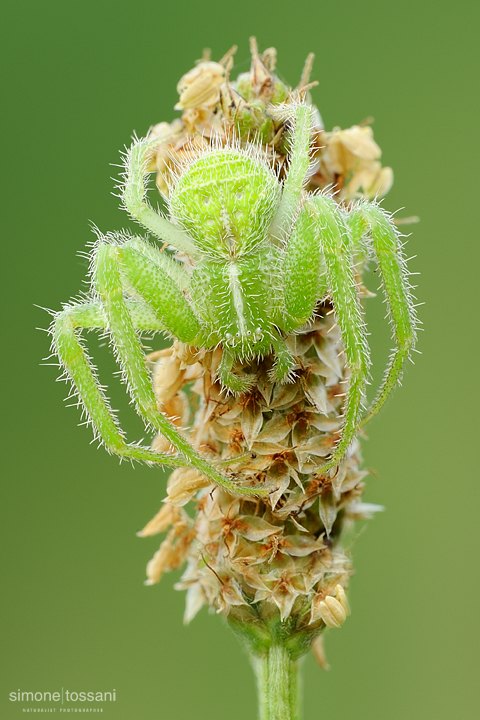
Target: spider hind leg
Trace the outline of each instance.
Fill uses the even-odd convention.
[[[325,464],[316,469],[316,474],[321,475],[336,467],[345,455],[357,432],[363,407],[363,401],[370,363],[365,329],[352,268],[352,257],[351,236],[340,211],[333,200],[325,195],[318,195],[308,200],[307,208],[316,229],[317,241],[321,246],[326,276],[328,291],[333,301],[336,319],[341,331],[348,368],[350,373],[343,414],[343,424],[339,440],[332,454]]]

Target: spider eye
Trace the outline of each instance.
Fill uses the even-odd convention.
[[[210,197],[206,196],[203,199],[203,203],[204,205],[208,205],[210,202]]]

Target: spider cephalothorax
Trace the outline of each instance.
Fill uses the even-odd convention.
[[[146,162],[156,141],[140,140],[126,154],[126,170],[122,193],[124,205],[134,219],[178,254],[163,250],[139,237],[111,236],[99,239],[92,256],[93,293],[90,300],[67,307],[56,316],[53,328],[55,350],[79,394],[97,432],[109,450],[119,455],[172,466],[190,465],[234,493],[266,494],[267,488],[237,486],[232,477],[223,475],[198,453],[158,409],[138,335],[138,331],[164,331],[190,346],[208,348],[223,347],[218,376],[226,392],[247,393],[256,378],[235,366],[257,356],[274,355],[271,380],[287,383],[297,367],[284,339],[312,318],[317,304],[328,296],[341,331],[350,378],[345,393],[343,428],[331,456],[316,472],[321,475],[337,465],[345,454],[360,424],[377,412],[396,383],[415,339],[415,321],[398,233],[389,215],[377,204],[362,200],[344,208],[326,193],[312,194],[303,190],[308,169],[311,131],[311,106],[298,102],[277,110],[287,114],[292,132],[287,174],[281,182],[266,161],[260,143],[214,145],[186,165],[175,168],[168,202],[169,218],[154,211],[145,198]],[[180,454],[162,454],[126,442],[76,334],[75,327],[104,328],[109,332],[134,402],[145,423],[163,433]],[[369,353],[354,272],[355,261],[371,254],[379,267],[397,345],[374,403],[364,417],[362,404],[369,370]]]
[[[257,147],[244,150],[232,145],[205,154],[185,168],[170,192],[169,209],[172,220],[187,231],[194,241],[199,253],[190,280],[192,302],[204,326],[204,333],[198,339],[198,344],[209,347],[220,342],[235,356],[249,358],[268,352],[277,336],[272,319],[278,293],[275,282],[278,275],[279,249],[268,234],[281,194],[280,184]],[[247,389],[249,380],[225,376],[224,385],[234,391]]]

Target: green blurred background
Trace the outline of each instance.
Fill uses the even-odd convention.
[[[277,46],[279,71],[292,85],[297,83],[307,52],[316,52],[314,97],[327,126],[349,126],[373,114],[375,137],[397,178],[384,206],[421,216],[408,247],[412,270],[420,272],[418,296],[423,327],[415,366],[409,367],[401,387],[369,430],[370,440],[364,444],[365,463],[377,472],[368,479],[367,500],[386,505],[387,511],[370,523],[354,547],[356,574],[351,584],[352,616],[341,631],[330,631],[325,639],[331,672],[320,671],[310,655],[304,662],[305,719],[448,720],[478,718],[478,511],[478,241],[477,183],[478,151],[478,2],[406,1],[396,3],[377,0],[330,2],[173,2],[93,0],[20,0],[3,4],[2,219],[2,439],[2,658],[0,718],[18,718],[22,705],[7,701],[12,690],[116,690],[118,699],[103,711],[119,720],[254,719],[256,712],[254,681],[246,658],[220,618],[203,611],[188,629],[182,625],[184,594],[173,591],[173,573],[152,588],[143,586],[145,564],[159,545],[156,538],[141,540],[134,535],[160,507],[166,480],[159,471],[122,464],[91,444],[91,429],[77,427],[79,411],[65,408],[66,385],[55,383],[57,369],[39,365],[48,350],[47,315],[33,304],[56,309],[83,287],[86,262],[75,254],[91,239],[89,220],[107,232],[130,224],[111,193],[118,155],[134,130],[142,136],[151,124],[175,118],[176,84],[207,45],[218,60],[233,43],[239,44],[234,74],[249,69],[248,35],[256,34],[261,49]],[[368,308],[376,376],[380,374],[390,343],[379,297]],[[126,427],[136,439],[142,433],[116,381],[111,392]],[[107,350],[93,337],[90,344],[107,383],[115,369]]]

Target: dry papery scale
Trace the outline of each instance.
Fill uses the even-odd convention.
[[[352,567],[349,549],[355,521],[369,519],[382,507],[362,502],[366,470],[362,470],[358,439],[354,439],[341,463],[321,477],[314,472],[337,444],[341,429],[346,385],[349,379],[343,344],[332,304],[328,297],[318,304],[308,323],[285,339],[296,362],[289,383],[271,382],[272,357],[264,357],[237,366],[237,370],[256,376],[254,387],[239,396],[226,393],[216,375],[223,349],[195,349],[179,342],[148,356],[160,409],[169,415],[199,451],[219,460],[219,466],[245,484],[263,484],[272,489],[267,499],[237,497],[212,483],[195,469],[181,467],[171,474],[163,507],[138,535],[143,537],[168,532],[147,568],[148,584],[158,583],[164,572],[187,565],[177,589],[186,591],[185,623],[190,622],[204,604],[224,616],[249,653],[257,678],[261,720],[288,720],[299,717],[298,661],[310,648],[321,668],[328,668],[323,642],[323,630],[341,627],[350,612],[346,593]],[[233,82],[229,78],[236,46],[217,63],[211,61],[209,51],[179,83],[181,119],[153,126],[147,138],[164,139],[152,152],[148,171],[157,173],[157,185],[163,196],[168,195],[170,173],[177,163],[196,157],[213,139],[239,137],[242,143],[262,142],[281,178],[287,158],[287,125],[269,111],[276,103],[310,102],[312,55],[308,56],[300,83],[292,90],[275,76],[276,50],[270,47],[260,57],[255,38],[251,38],[252,69]],[[308,190],[327,189],[342,207],[357,199],[377,200],[387,193],[393,181],[392,169],[381,165],[381,152],[370,129],[371,118],[346,130],[326,131],[315,107]],[[362,285],[362,274],[369,256],[360,254],[355,259],[355,279],[359,298],[374,296]],[[159,452],[174,450],[160,432],[151,447]]]

